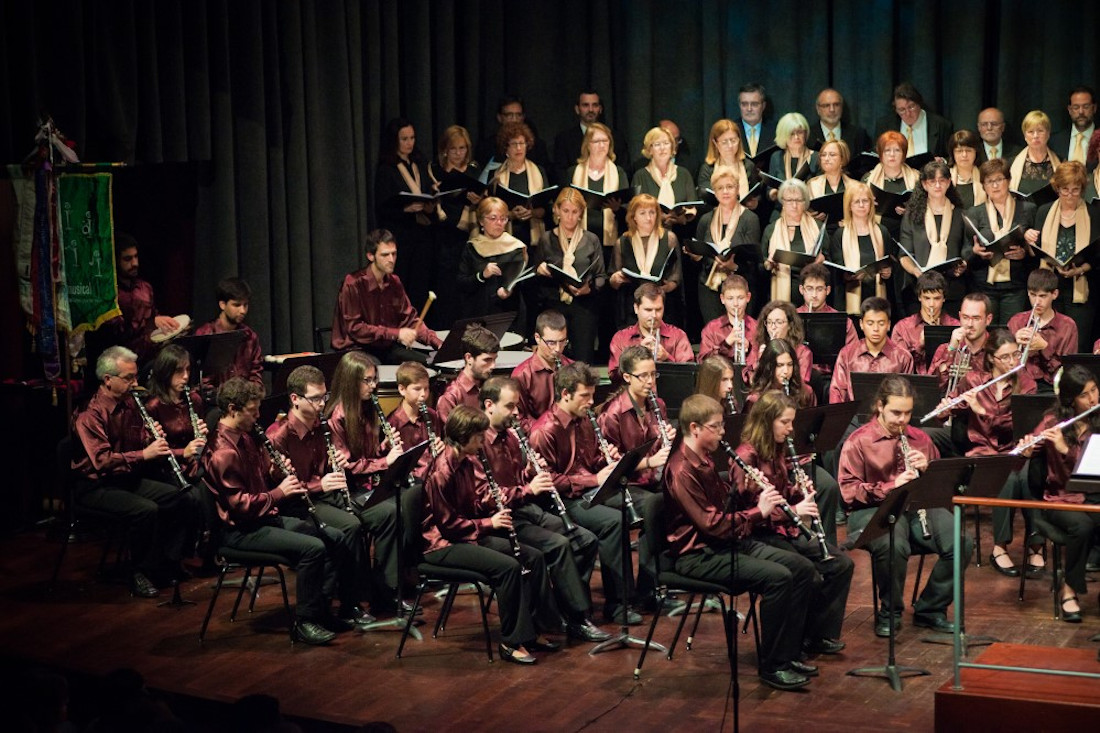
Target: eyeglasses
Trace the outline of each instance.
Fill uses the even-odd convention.
[[[908,113],[911,114],[920,111],[920,106],[915,103],[911,102],[908,104],[899,106],[895,106],[896,113],[900,115],[904,113]]]
[[[644,382],[654,381],[652,382],[658,381],[660,375],[657,371],[639,374],[631,373],[626,373],[631,376]]]
[[[298,394],[298,396],[311,404],[315,406],[323,406],[329,401],[330,395],[326,393],[327,394],[310,396]]]
[[[784,198],[782,201],[783,205],[804,205],[807,203],[802,199],[793,199]]]
[[[990,186],[999,186],[1005,184],[1007,181],[1007,179],[1003,177],[997,178],[992,178],[984,180],[983,183]]]
[[[592,138],[589,143],[590,145],[605,144],[609,144],[610,140],[607,138]]]
[[[789,321],[785,319],[780,321],[770,319],[765,321],[766,327],[776,327],[787,326],[789,323]]]
[[[995,358],[1003,363],[1015,363],[1019,361],[1021,356],[1021,351],[1017,350],[1006,354],[994,355]]]
[[[128,384],[132,384],[138,382],[138,377],[137,373],[127,375],[108,375],[113,378],[119,379]]]
[[[522,147],[526,147],[527,143],[526,140],[521,139],[519,140],[513,140],[508,143],[508,147],[516,147],[514,148]]]
[[[651,146],[653,148],[671,148],[671,142],[667,141],[657,141],[652,143]]]
[[[728,139],[721,139],[717,140],[717,144],[722,147],[731,148],[736,146],[737,142],[736,138],[730,138]]]
[[[993,129],[1005,126],[1005,122],[980,122],[978,125],[980,129]]]
[[[378,377],[366,377],[361,381],[368,386],[376,386],[379,382]]]
[[[501,215],[491,214],[485,216],[484,219],[485,221],[496,222],[505,222],[510,218],[506,215]]]
[[[554,340],[549,339],[545,339],[540,336],[539,337],[540,342],[550,348],[554,348],[560,346],[564,348],[568,345],[569,341],[568,339]]]
[[[702,427],[710,430],[716,434],[720,435],[724,433],[724,422],[714,422],[710,423],[704,423]]]

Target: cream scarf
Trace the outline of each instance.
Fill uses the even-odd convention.
[[[1015,158],[1010,167],[1010,180],[1018,184],[1022,178],[1024,165],[1027,160],[1028,151],[1026,147]],[[1052,173],[1060,164],[1060,160],[1053,150],[1048,149],[1048,157],[1052,164]]]
[[[947,260],[947,238],[950,233],[953,216],[954,206],[950,201],[946,201],[939,231],[937,231],[935,217],[930,206],[926,206],[926,210],[924,218],[925,233],[930,245],[930,251],[924,267],[941,263]]]
[[[982,188],[979,168],[976,165],[972,170],[972,177],[970,181],[974,195],[974,205],[977,206],[986,202],[986,195],[984,189]],[[953,185],[958,187],[959,181],[957,167],[950,167],[951,178]]]
[[[772,272],[771,299],[790,301],[792,290],[791,268],[787,265],[776,263],[775,268]],[[776,221],[769,242],[768,257],[778,250],[791,250],[791,237],[787,235],[788,228],[785,221],[782,217]],[[820,230],[818,223],[807,213],[804,213],[798,226],[804,246],[809,251],[816,243]]]
[[[1058,236],[1059,232],[1061,207],[1059,202],[1055,202],[1051,207],[1043,224],[1040,242],[1042,250],[1053,256],[1056,254]],[[1086,206],[1083,202],[1075,210],[1075,251],[1079,252],[1091,243],[1091,223]],[[1089,293],[1088,281],[1084,274],[1073,278],[1073,304],[1086,303]],[[1041,266],[1050,269],[1050,264],[1043,260]]]
[[[405,183],[411,193],[419,195],[423,194],[421,186],[421,177],[419,167],[415,162],[407,161],[399,160],[397,164],[397,168]],[[429,218],[423,211],[416,213],[415,218],[418,224],[422,226],[429,226],[431,222]],[[440,209],[437,205],[434,210],[438,213]]]
[[[560,227],[553,231],[563,251],[562,270],[574,277],[580,277],[575,267],[576,250],[586,230],[579,222],[570,239],[566,240]],[[563,288],[559,288],[559,297],[560,301],[567,304],[572,303],[574,296]]]
[[[529,160],[524,161],[529,193],[533,194],[542,191],[545,187],[545,183],[537,166]],[[542,219],[534,216],[529,220],[532,241],[527,244],[537,244],[545,230],[545,225]],[[510,179],[510,175],[507,160],[497,171],[496,180],[502,185],[507,187]],[[511,233],[512,226],[510,222],[507,229]]]
[[[865,179],[868,184],[872,184],[885,191],[885,174],[883,165],[879,162],[870,172]],[[903,164],[901,168],[902,177],[906,190],[913,190],[919,182],[919,172],[907,165]],[[875,221],[881,223],[881,215],[876,212]]]
[[[637,267],[640,274],[653,274],[652,270],[659,247],[659,239],[656,228],[643,242],[642,236],[636,233],[631,236],[631,245]]]
[[[842,252],[845,266],[854,269],[860,267],[860,256],[858,236],[853,222],[846,222],[842,230]],[[850,314],[859,314],[862,301],[862,282],[847,282],[845,286],[845,311]],[[880,259],[885,255],[884,244],[881,230],[877,224],[872,221],[870,225],[870,236],[876,259]],[[880,276],[875,274],[875,296],[886,298],[886,288]]]
[[[526,259],[526,244],[505,231],[498,239],[493,239],[482,233],[478,233],[469,240],[478,255],[486,259],[503,255],[522,248]]]
[[[810,161],[813,152],[807,148],[805,148],[802,155],[797,158],[793,158],[789,150],[785,148],[783,157],[784,179],[788,180],[794,177],[798,173],[802,166]]]
[[[603,222],[603,235],[602,240],[603,246],[614,247],[619,237],[618,228],[615,213],[607,206],[602,210]],[[617,167],[611,160],[607,160],[603,173],[603,192],[610,193],[619,190],[620,185]],[[588,188],[590,180],[589,168],[586,163],[575,166],[572,181],[572,185]],[[583,212],[580,227],[587,230],[588,218],[587,206]]]
[[[658,203],[670,208],[674,207],[676,203],[676,197],[671,184],[676,181],[678,167],[674,161],[670,161],[667,174],[664,176],[661,175],[655,163],[651,162],[645,167],[659,187],[659,191],[657,197]]]
[[[997,226],[998,213],[993,203],[987,200],[985,206],[989,225],[995,239],[999,238],[1012,228],[1015,212],[1015,197],[1009,195],[1005,203],[1005,210],[1002,224]],[[996,266],[990,266],[987,275],[987,283],[991,284],[1007,282],[1011,281],[1011,262],[1006,258],[1000,261]]]
[[[723,213],[721,207],[714,208],[709,230],[711,241],[718,245],[723,250],[729,247],[739,222],[740,217],[744,209],[739,203],[735,203],[729,219],[725,223],[725,234],[722,233],[722,219]],[[716,257],[705,282],[705,286],[716,292],[720,291],[721,285],[728,276],[726,272],[719,269]]]

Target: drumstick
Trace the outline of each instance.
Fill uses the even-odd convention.
[[[434,291],[429,291],[426,301],[417,318],[410,327],[416,329],[424,322],[424,319],[430,307],[436,298]]]

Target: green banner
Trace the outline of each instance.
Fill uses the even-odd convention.
[[[64,174],[58,177],[59,230],[62,247],[62,273],[58,291],[58,326],[73,333],[85,330],[94,330],[105,321],[118,315],[113,229],[112,177],[110,173]]]

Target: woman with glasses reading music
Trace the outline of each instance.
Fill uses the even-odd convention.
[[[923,166],[920,176],[920,187],[915,190],[909,201],[902,222],[899,242],[906,252],[899,251],[900,264],[909,275],[901,298],[908,314],[915,313],[920,308],[913,288],[923,269],[962,255],[964,224],[958,199],[952,188],[951,173],[946,163],[935,160]],[[947,285],[945,293],[945,311],[957,316],[962,298],[967,291],[964,277],[967,263],[963,259],[943,272]]]
[[[813,254],[815,264],[824,262],[824,255],[817,247],[823,236],[820,225],[807,211],[810,195],[807,185],[799,179],[787,179],[779,187],[780,214],[765,230],[761,243],[764,270],[771,275],[770,299],[790,301],[796,305],[802,304],[802,297],[796,285],[801,269],[777,262],[773,256],[778,250],[786,250],[804,254]]]
[[[526,327],[525,300],[520,288],[512,282],[527,267],[528,259],[527,244],[507,232],[510,216],[507,204],[500,198],[490,196],[482,199],[477,208],[479,230],[472,234],[463,251],[457,274],[458,285],[465,302],[464,314],[468,317],[515,311],[517,315],[513,323]]]

